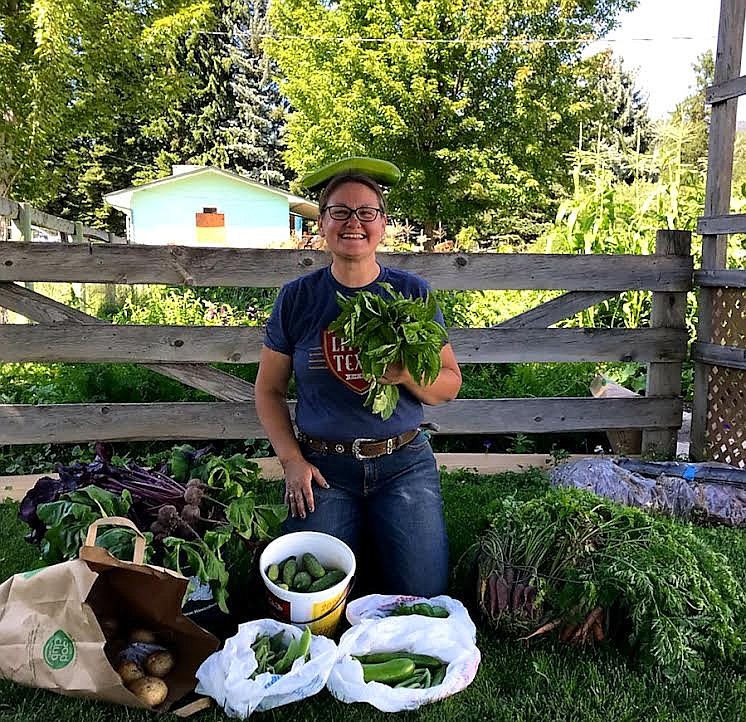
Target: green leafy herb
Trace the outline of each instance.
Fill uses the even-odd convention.
[[[424,385],[433,383],[441,370],[440,351],[448,336],[445,330],[435,319],[437,307],[435,299],[430,293],[424,298],[409,298],[394,290],[390,284],[379,283],[391,298],[385,298],[369,291],[361,291],[350,297],[337,293],[337,299],[342,313],[329,325],[329,330],[341,336],[347,344],[358,349],[362,375],[371,384],[364,404],[385,420],[392,415],[399,399],[399,390],[396,385],[379,383],[379,379],[392,363],[402,363],[416,381]]]
[[[121,496],[91,485],[64,494],[56,501],[39,505],[37,512],[39,518],[48,528],[41,542],[41,555],[46,564],[54,564],[77,557],[80,548],[84,543],[87,530],[91,523],[103,517],[112,516],[126,516],[132,503],[132,497],[128,491],[122,491]],[[115,556],[121,559],[131,559],[134,545],[134,533],[129,529],[119,527],[102,530],[97,537],[97,545],[107,549]]]

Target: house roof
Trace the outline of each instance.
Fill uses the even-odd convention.
[[[108,193],[103,196],[106,202],[121,211],[131,210],[133,194],[143,190],[175,182],[187,177],[192,177],[207,173],[220,175],[233,180],[237,180],[249,186],[287,198],[290,211],[305,218],[315,220],[318,215],[318,204],[311,200],[291,194],[282,189],[260,183],[231,171],[211,166],[202,166],[191,170]]]

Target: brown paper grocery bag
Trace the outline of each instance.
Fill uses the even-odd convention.
[[[117,620],[123,628],[136,626],[152,629],[174,655],[177,664],[164,680],[169,688],[168,699],[156,709],[165,712],[179,699],[194,689],[196,668],[219,646],[218,640],[182,615],[180,605],[189,580],[175,572],[143,563],[146,540],[129,519],[109,516],[92,524],[78,559],[15,575],[0,585],[0,676],[25,685],[51,690],[66,695],[86,697],[142,708],[148,708],[124,686],[105,654],[106,639],[101,624],[101,620]],[[131,527],[137,534],[132,562],[120,561],[95,544],[97,528],[103,525],[118,525]]]

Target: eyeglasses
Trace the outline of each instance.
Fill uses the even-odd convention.
[[[360,222],[371,222],[377,220],[379,213],[383,215],[383,209],[365,206],[353,209],[345,205],[331,205],[325,207],[324,211],[328,211],[331,218],[338,221],[348,220],[354,214]]]

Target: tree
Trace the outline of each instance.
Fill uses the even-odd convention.
[[[707,158],[710,116],[710,110],[705,101],[706,88],[714,83],[714,58],[711,50],[699,55],[692,67],[695,72],[695,91],[678,104],[672,116],[672,120],[690,126],[689,138],[683,151],[683,159],[685,163],[693,164],[697,163],[703,164]]]
[[[271,74],[271,61],[261,49],[262,40],[270,31],[265,0],[259,0],[245,6],[250,16],[234,20],[231,35],[230,57],[232,62],[232,79],[231,84],[235,97],[236,116],[228,120],[225,130],[230,167],[237,172],[263,182],[275,185],[286,185],[288,180],[287,173],[282,157],[286,109],[285,104],[279,93],[279,89]]]
[[[179,161],[227,168],[265,182],[281,183],[285,180],[284,167],[280,157],[284,111],[276,86],[269,76],[269,64],[261,49],[261,37],[268,32],[265,0],[250,3],[243,0],[212,0],[202,29],[184,38],[180,65],[188,71],[194,82],[192,90],[173,113],[174,122],[171,126],[170,148],[173,157]]]
[[[568,1],[534,0],[518,3],[475,0],[467,4],[457,0],[400,0],[386,4],[355,0],[331,3],[318,0],[274,0],[269,17],[277,37],[267,43],[270,54],[278,61],[282,91],[294,109],[289,119],[287,163],[300,173],[332,158],[350,154],[373,155],[390,159],[403,169],[403,179],[390,195],[395,214],[422,222],[428,234],[440,220],[453,232],[471,225],[483,236],[504,231],[504,220],[519,211],[539,209],[549,216],[552,198],[569,179],[564,155],[576,145],[580,120],[590,108],[587,77],[596,62],[580,58],[585,36],[610,30],[620,9],[634,7],[636,0]]]
[[[0,19],[0,69],[4,90],[0,99],[0,192],[68,217],[88,221],[108,219],[100,194],[131,182],[133,172],[154,168],[158,145],[157,123],[180,95],[188,92],[188,81],[175,63],[177,39],[190,33],[199,21],[202,4],[179,0],[164,0],[157,4],[133,0],[21,0],[9,0]]]
[[[635,159],[637,155],[647,153],[654,138],[654,128],[648,113],[648,105],[640,90],[635,87],[635,75],[625,70],[621,59],[615,59],[610,51],[601,54],[600,58],[601,62],[595,88],[599,111],[597,120],[589,125],[589,130],[586,134],[585,145],[601,143],[616,157],[611,167],[616,177],[627,182],[632,182],[635,176]]]

